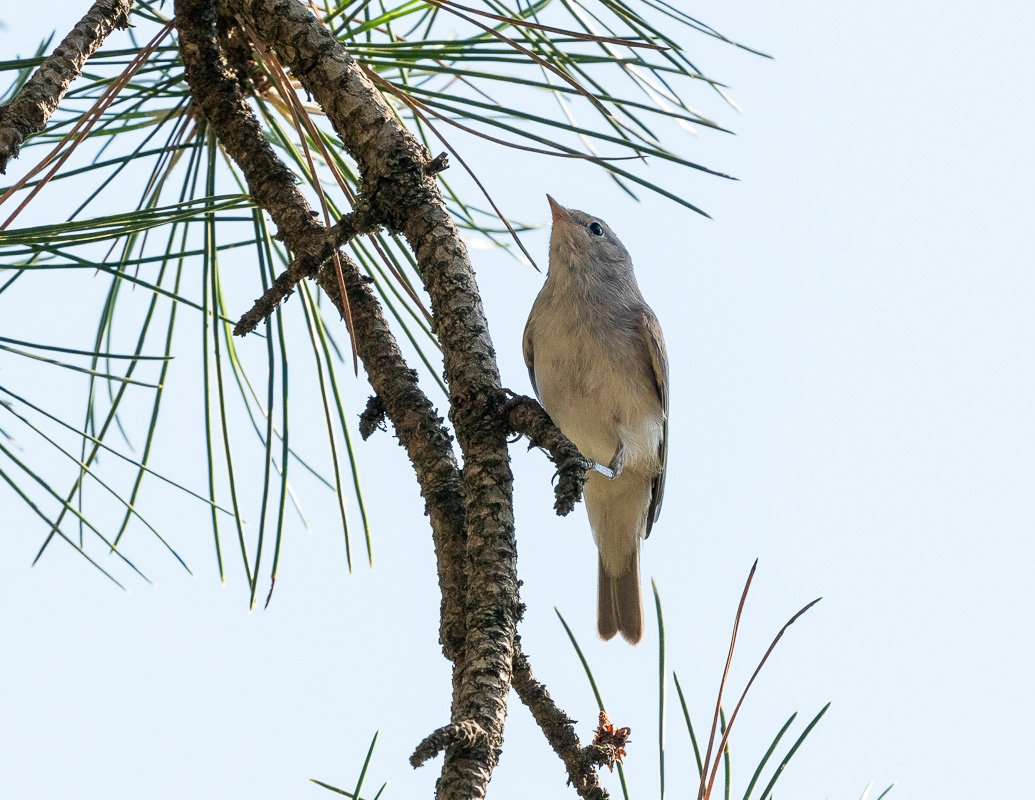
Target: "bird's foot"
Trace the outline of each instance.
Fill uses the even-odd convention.
[[[620,444],[614,456],[611,461],[606,467],[598,463],[594,463],[594,469],[611,480],[615,480],[622,474],[625,456],[624,449],[624,444]]]

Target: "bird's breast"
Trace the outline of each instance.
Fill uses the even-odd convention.
[[[635,326],[616,323],[594,325],[583,317],[555,313],[539,316],[534,333],[535,358],[534,365],[536,382],[544,408],[561,430],[586,456],[601,464],[609,464],[620,444],[624,444],[626,468],[653,470],[657,468],[658,450],[663,430],[664,416],[654,381],[649,355],[638,338]]]

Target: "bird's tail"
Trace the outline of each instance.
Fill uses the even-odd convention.
[[[611,480],[595,472],[589,473],[584,491],[585,502],[599,553],[598,604],[598,632],[604,640],[610,639],[619,631],[629,643],[637,644],[643,636],[643,615],[640,582],[639,541],[646,533],[646,520],[651,490],[651,477],[627,468],[619,478]]]
[[[608,574],[605,570],[603,560],[599,558],[598,583],[598,633],[602,639],[609,640],[620,632],[625,639],[632,644],[636,644],[642,639],[644,620],[641,591],[639,563],[639,550],[636,546],[625,571],[617,575]]]

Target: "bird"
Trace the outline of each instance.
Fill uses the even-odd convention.
[[[597,630],[603,641],[620,634],[633,645],[641,640],[644,626],[640,574],[640,541],[647,538],[658,519],[663,499],[667,458],[669,391],[668,362],[660,324],[638,288],[630,255],[611,228],[600,218],[562,206],[547,194],[552,213],[548,274],[531,310],[523,333],[523,354],[532,385],[540,404],[560,430],[595,467],[587,475],[583,495],[598,553]]]

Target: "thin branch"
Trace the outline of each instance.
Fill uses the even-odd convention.
[[[407,366],[366,278],[360,274],[354,262],[342,255],[342,275],[351,303],[356,330],[358,354],[379,402],[379,409],[392,423],[399,441],[407,451],[416,473],[432,528],[442,597],[440,639],[446,657],[455,662],[460,659],[464,649],[466,578],[464,571],[465,547],[465,511],[463,482],[452,447],[452,439],[430,401],[419,387],[416,372]],[[316,277],[317,283],[340,312],[342,305],[333,262],[326,260]]]
[[[410,758],[410,763],[414,768],[418,768],[441,752],[454,745],[467,749],[485,748],[487,744],[487,736],[484,730],[475,722],[468,720],[458,723],[452,723],[438,729],[428,736],[419,744]]]
[[[290,81],[275,56],[266,52],[263,46],[249,29],[245,25],[245,30],[249,37],[253,41],[270,68],[268,73],[273,80],[286,105],[291,117],[307,162],[313,186],[320,202],[325,225],[330,225],[330,215],[326,199],[300,119],[297,98],[291,86]],[[356,349],[354,329],[348,295],[344,288],[339,255],[335,247],[333,254],[340,293],[343,301],[342,318],[345,322],[350,339],[354,372],[358,377],[358,357]],[[349,194],[350,203],[355,199]],[[307,120],[307,127],[311,125],[311,120]],[[318,144],[321,140],[316,136],[315,140]]]
[[[555,511],[560,516],[567,515],[581,499],[587,471],[594,468],[594,462],[581,454],[575,446],[560,430],[537,401],[526,396],[513,396],[505,406],[506,417],[512,432],[527,436],[530,446],[543,449],[557,468],[557,481],[555,491]]]
[[[20,146],[26,139],[44,128],[71,84],[81,73],[84,64],[115,28],[125,30],[129,27],[128,12],[134,0],[97,0],[56,49],[40,66],[17,95],[7,105],[0,109],[0,174],[5,173],[9,160],[17,156]]]
[[[303,252],[295,257],[288,267],[240,319],[233,330],[234,335],[243,336],[253,331],[260,323],[271,315],[281,301],[290,295],[303,279],[313,277],[322,265],[333,256],[337,249],[356,236],[373,231],[377,227],[370,216],[361,209],[345,215],[326,231],[325,241],[319,250]]]
[[[91,106],[75,123],[51,152],[10,187],[0,197],[0,205],[25,186],[40,172],[53,163],[52,167],[42,179],[33,182],[31,190],[12,213],[0,226],[0,230],[5,230],[57,173],[88,135],[99,120],[172,29],[172,24],[168,23],[159,30],[148,44],[140,48],[125,68],[107,87]]]
[[[609,794],[600,784],[595,765],[607,765],[613,755],[605,751],[610,748],[594,745],[583,748],[574,728],[574,722],[555,703],[544,686],[533,675],[527,658],[521,649],[518,636],[512,679],[513,686],[520,699],[532,714],[549,743],[565,765],[570,783],[584,800],[608,800]]]

